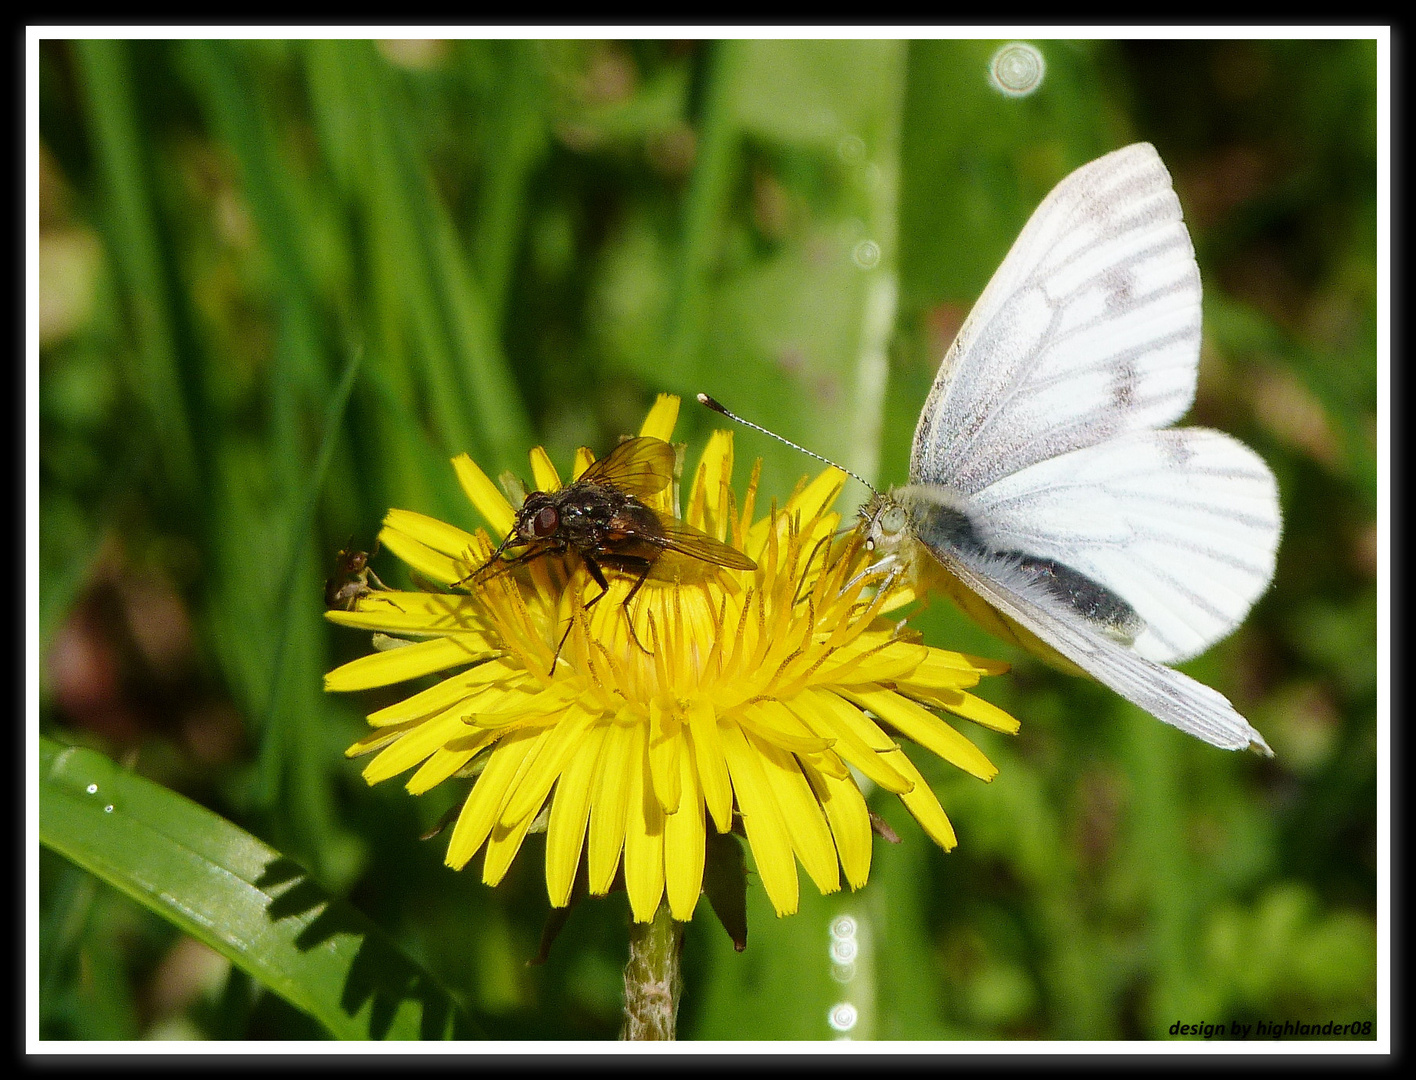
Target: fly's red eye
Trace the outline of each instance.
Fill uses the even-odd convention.
[[[558,511],[552,506],[545,506],[537,514],[533,523],[533,531],[537,537],[545,537],[554,533],[559,523]]]

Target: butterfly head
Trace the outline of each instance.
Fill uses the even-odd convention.
[[[860,509],[860,528],[864,531],[866,550],[887,554],[897,550],[909,531],[910,523],[909,515],[905,505],[891,494],[876,492]]]

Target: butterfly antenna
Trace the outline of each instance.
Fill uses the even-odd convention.
[[[734,414],[715,399],[704,393],[699,393],[696,398],[701,404],[714,411],[721,414],[738,423],[767,435],[809,456],[841,470],[864,485],[874,494],[879,494],[872,484],[854,472],[823,456],[799,445],[774,432]]]

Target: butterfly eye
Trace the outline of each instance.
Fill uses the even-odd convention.
[[[559,514],[554,506],[545,506],[538,512],[533,521],[533,531],[537,537],[546,537],[554,533],[559,524]]]
[[[906,527],[907,523],[904,511],[900,506],[891,506],[882,513],[879,519],[879,525],[882,532],[888,536],[892,536],[901,533]]]

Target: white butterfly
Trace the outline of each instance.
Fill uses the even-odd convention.
[[[1106,155],[1066,176],[1038,207],[967,318],[942,363],[914,435],[909,486],[873,498],[861,511],[868,545],[915,573],[919,591],[933,579],[987,628],[1070,670],[1080,669],[1163,721],[1221,748],[1272,750],[1223,695],[1164,665],[1195,656],[1236,628],[1272,579],[1281,524],[1273,473],[1253,451],[1224,433],[1200,428],[1169,428],[1193,402],[1201,336],[1201,287],[1193,250],[1168,173],[1153,146],[1142,142]]]

